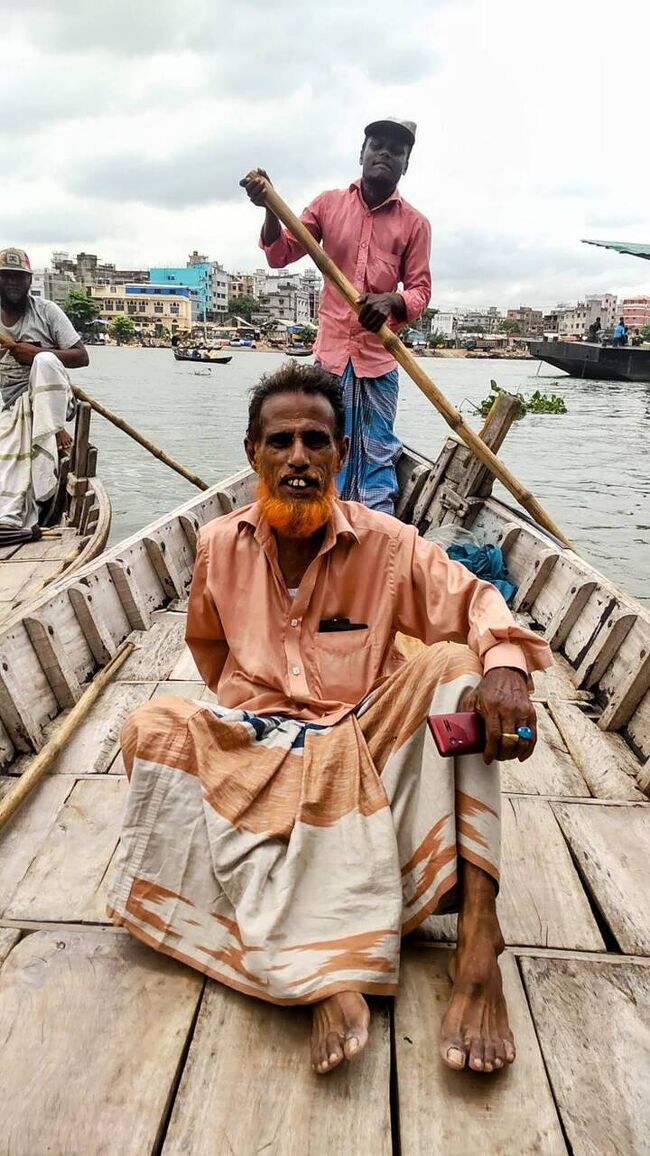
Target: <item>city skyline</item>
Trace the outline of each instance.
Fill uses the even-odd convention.
[[[605,33],[612,13],[602,0],[549,3],[525,21],[516,0],[497,0],[487,7],[478,0],[415,0],[397,24],[387,0],[376,0],[371,13],[334,0],[326,11],[312,0],[303,5],[304,36],[298,31],[289,0],[269,6],[245,0],[223,12],[206,0],[196,0],[189,20],[180,20],[173,0],[159,0],[155,8],[111,0],[100,26],[92,6],[32,0],[21,9],[0,0],[7,61],[20,61],[20,84],[8,66],[0,77],[3,122],[0,135],[9,163],[0,175],[2,244],[22,245],[41,266],[55,247],[109,253],[124,268],[155,260],[177,266],[196,243],[231,269],[253,270],[260,261],[257,241],[262,214],[250,205],[237,181],[256,163],[266,167],[285,200],[298,210],[323,188],[341,186],[356,178],[364,124],[379,114],[410,116],[418,122],[417,141],[401,192],[432,220],[434,297],[452,306],[497,301],[505,308],[527,303],[550,307],[558,301],[611,290],[623,295],[642,293],[650,286],[646,267],[631,258],[581,245],[582,236],[643,241],[649,230],[645,192],[650,162],[640,144],[645,103],[645,45],[650,28],[649,7],[622,0],[615,23],[625,37],[625,52],[615,53]]]

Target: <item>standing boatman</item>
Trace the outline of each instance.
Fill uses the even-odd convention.
[[[321,192],[302,214],[301,220],[360,293],[361,312],[357,316],[329,282],[325,283],[319,309],[319,330],[314,349],[316,360],[341,380],[345,403],[346,435],[350,440],[350,455],[337,478],[340,496],[392,515],[397,494],[396,464],[402,448],[394,430],[398,393],[398,364],[374,336],[385,322],[395,331],[420,316],[429,303],[431,293],[430,256],[431,234],[429,220],[402,198],[397,187],[408,166],[417,128],[414,122],[388,118],[368,124],[360,156],[362,175],[346,188]],[[268,208],[260,240],[271,268],[282,268],[304,256],[305,251]],[[253,204],[264,207],[265,171],[259,169],[260,179],[246,179],[241,182]]]

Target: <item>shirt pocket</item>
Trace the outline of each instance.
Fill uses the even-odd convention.
[[[319,682],[319,693],[323,699],[355,704],[362,699],[376,679],[376,642],[373,629],[316,633],[314,641],[314,650]]]
[[[372,259],[369,263],[367,271],[368,291],[373,292],[394,292],[400,279],[401,255],[384,250],[375,248],[372,253]]]

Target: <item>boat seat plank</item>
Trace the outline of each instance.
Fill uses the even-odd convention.
[[[650,757],[650,689],[644,697],[629,721],[625,729],[626,736],[635,749],[641,754],[643,762]]]
[[[628,954],[650,955],[650,889],[648,885],[648,865],[650,861],[650,807],[588,807],[578,804],[553,803],[552,807],[590,889],[622,951]]]
[[[571,758],[561,736],[543,703],[537,702],[535,706],[537,717],[537,729],[538,739],[532,755],[523,763],[516,760],[504,761],[501,765],[501,787],[504,792],[512,793],[536,794],[544,796],[588,797],[590,793],[583,776]]]
[[[549,803],[539,798],[506,796],[502,803],[502,845],[501,886],[497,902],[497,910],[505,941],[508,946],[524,945],[534,947],[599,951],[605,951],[604,943],[560,828]],[[452,941],[456,939],[456,916],[428,917],[414,934],[417,939]]]
[[[52,766],[49,773],[71,775],[103,774],[108,771],[118,752],[119,738],[124,720],[136,707],[150,698],[157,684],[153,682],[109,684],[104,690],[87,718],[82,721]],[[64,722],[69,712],[64,712],[43,729],[46,741],[53,737]],[[22,774],[33,760],[33,756],[21,755],[9,768],[10,774]]]
[[[153,697],[156,698],[162,696],[179,697],[197,701],[201,699],[206,688],[202,681],[190,681],[183,680],[179,681],[170,679],[157,684]]]
[[[50,578],[60,568],[60,562],[54,559],[41,562],[37,560],[23,561],[14,559],[4,562],[0,568],[0,601],[8,601],[12,604],[21,599],[30,591],[31,587]]]
[[[443,949],[411,947],[402,960],[400,989],[395,1006],[395,1052],[399,1098],[400,1156],[468,1156],[475,1153],[534,1153],[540,1156],[565,1156],[566,1148],[514,957],[503,956],[501,966],[510,1018],[518,1049],[517,1062],[502,1072],[489,1077],[468,1071],[454,1072],[444,1066],[438,1052],[439,1027],[452,989],[446,973],[449,952]]]
[[[648,1094],[648,1073],[650,1069],[650,968],[637,964],[527,957],[521,957],[520,965],[539,1041],[566,1133],[574,1156],[630,1156],[647,1152],[650,1129],[650,1098]]]
[[[124,778],[104,776],[77,782],[53,822],[51,828],[9,901],[2,909],[3,918],[17,920],[42,920],[64,922],[79,922],[94,918],[97,908],[97,892],[108,887],[107,869],[118,842],[128,786]],[[67,776],[56,776],[47,782],[69,781]]]
[[[603,732],[573,703],[550,699],[548,706],[550,714],[562,737],[574,761],[580,770],[593,796],[618,800],[643,801],[644,796],[636,783],[636,776],[641,767],[620,736]]]
[[[94,929],[85,932],[58,930],[30,933],[15,947],[0,972],[0,1035],[3,1040],[3,1061],[0,1071],[0,1151],[16,1156],[30,1156],[47,1152],[55,1156],[140,1156],[153,1152],[203,985],[200,975],[136,943],[126,934],[117,935]]]
[[[390,1053],[388,1013],[385,1008],[375,1009],[367,1050],[356,1064],[345,1064],[325,1078],[314,1075],[309,1066],[309,1012],[303,1008],[280,1008],[254,1000],[208,981],[163,1149],[162,1156],[226,1156],[247,1156],[255,1152],[270,1156],[327,1156],[337,1153],[371,1153],[375,1156],[391,1156],[389,1091]],[[245,1110],[241,1099],[245,1088]]]
[[[116,682],[130,682],[159,681],[166,679],[170,674],[184,643],[185,624],[183,619],[175,614],[168,617],[158,618],[147,631],[134,631],[132,636],[136,646],[136,650],[121,668],[116,677]]]
[[[28,797],[4,829],[0,841],[0,912],[4,911],[22,879],[45,842],[54,823],[74,785],[70,777],[46,777]],[[17,779],[1,776],[0,781],[0,799],[15,788]]]

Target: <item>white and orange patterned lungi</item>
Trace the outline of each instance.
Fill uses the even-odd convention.
[[[388,996],[397,990],[401,937],[429,915],[457,910],[459,856],[481,867],[499,883],[500,803],[498,764],[486,766],[481,755],[441,758],[426,724],[427,715],[454,712],[462,695],[480,680],[480,663],[468,648],[444,642],[423,651],[378,685],[354,712],[330,727],[283,717],[263,718],[201,702],[162,697],[141,706],[127,721],[121,739],[130,788],[117,870],[109,897],[109,916],[145,943],[242,992],[278,1004],[311,1003],[343,989]]]

